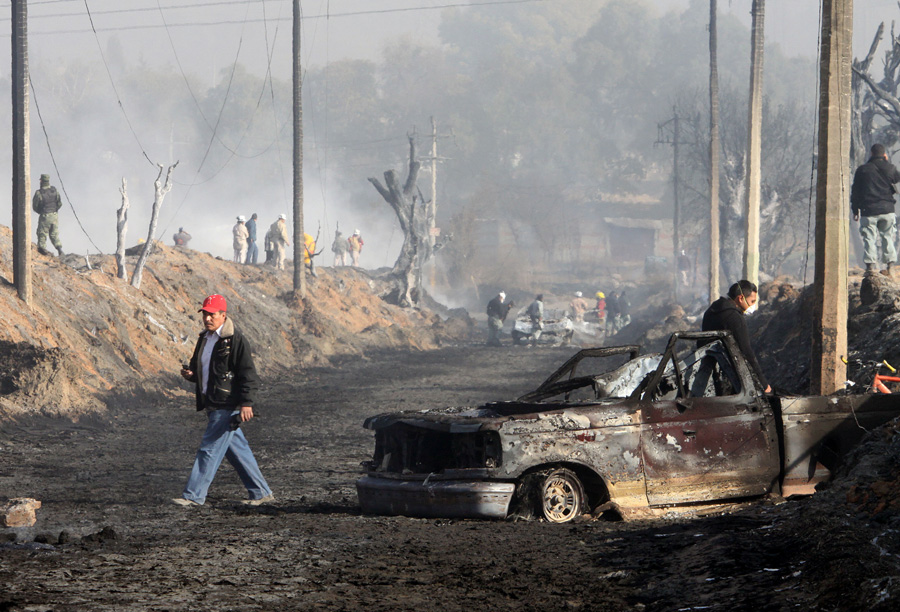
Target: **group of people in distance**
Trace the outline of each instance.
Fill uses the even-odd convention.
[[[608,298],[602,290],[595,293],[596,302],[592,309],[580,290],[576,291],[573,299],[569,305],[569,314],[576,323],[595,317],[602,331],[609,335],[613,335],[631,322],[630,309],[630,303],[624,290],[620,293],[613,291]]]
[[[577,323],[583,322],[588,318],[595,317],[606,334],[611,335],[630,323],[630,303],[624,292],[613,292],[608,299],[602,291],[596,292],[596,302],[593,309],[581,291],[576,291],[567,311],[567,316]],[[513,301],[505,303],[506,295],[505,291],[501,291],[487,304],[488,330],[487,346],[501,346],[500,338],[503,325],[511,309],[515,305]],[[544,294],[537,294],[535,298],[529,305],[525,312],[532,326],[531,343],[535,344],[541,336],[544,324]]]
[[[233,230],[233,237],[234,263],[256,264],[258,260],[257,231],[257,223],[258,215],[254,212],[248,221],[244,215],[239,215]],[[284,270],[286,247],[291,245],[286,225],[286,214],[280,214],[278,218],[270,227],[265,236],[264,245],[266,256],[265,264],[273,264],[277,269]]]
[[[233,262],[245,264],[257,264],[258,258],[257,233],[257,214],[253,213],[248,221],[244,215],[237,216],[233,230]],[[277,269],[284,270],[286,248],[291,244],[287,227],[285,214],[280,214],[278,219],[271,225],[264,238],[264,243],[266,258],[264,263],[274,265]],[[340,231],[336,231],[332,249],[335,255],[334,266],[352,265],[358,268],[360,255],[364,242],[358,228],[349,238],[344,239]],[[304,232],[304,264],[315,277],[314,257],[319,254],[316,250],[316,239]],[[176,247],[187,248],[192,236],[181,227],[173,236],[173,241]],[[39,248],[43,249],[41,241]]]
[[[354,267],[359,267],[359,259],[364,243],[359,229],[356,229],[352,235],[345,240],[342,233],[339,229],[335,231],[335,236],[331,249],[334,254],[334,267],[351,265]]]

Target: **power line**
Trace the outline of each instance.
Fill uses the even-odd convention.
[[[166,32],[177,66],[193,102],[204,122],[213,133],[213,137],[232,155],[247,159],[258,157],[266,153],[273,146],[274,142],[270,143],[261,151],[253,155],[241,155],[237,151],[246,136],[253,119],[259,107],[266,88],[266,81],[263,79],[263,85],[257,100],[256,106],[237,144],[232,148],[220,138],[204,112],[191,86],[188,78],[184,70],[170,30],[166,26]],[[267,79],[270,74],[271,62],[271,55],[267,50]],[[166,23],[164,9],[158,3],[160,15],[165,27]],[[277,37],[277,27],[275,35]]]
[[[98,35],[93,22],[87,0],[84,0],[84,5],[98,46],[98,50],[116,97],[118,105],[122,112],[128,126],[143,155],[152,166],[155,164],[150,159],[139,139],[135,130],[125,110],[119,93],[117,89],[109,67],[106,61]]]
[[[218,0],[214,1],[185,5],[171,5],[158,7],[165,10],[187,10],[199,8],[260,3],[264,3],[266,0]],[[140,8],[118,9],[111,9],[94,11],[94,15],[98,16],[103,15],[123,14],[149,12],[155,12],[159,9],[156,7],[138,7]],[[30,15],[29,20],[37,18],[64,17],[79,16],[81,12],[71,12],[67,13],[53,13]],[[78,0],[51,0],[48,2],[31,2],[28,6],[32,7],[36,5],[53,3],[70,2],[74,2]]]
[[[200,8],[244,4],[250,4],[254,2],[259,2],[265,0],[219,0],[214,2],[208,2],[189,5],[171,5],[159,8],[167,10],[191,9]],[[140,8],[118,9],[111,9],[94,11],[94,16],[151,12],[155,12],[159,9],[155,7],[138,7]],[[80,16],[81,12],[69,12],[67,13],[51,13],[30,15],[28,20],[47,18]],[[53,3],[64,2],[73,2],[78,0],[53,0]],[[31,2],[30,7],[39,4],[44,4],[44,2]]]
[[[93,240],[82,223],[68,194],[65,188],[64,182],[55,158],[46,127],[40,109],[38,102],[34,85],[29,74],[29,83],[31,86],[32,98],[45,139],[50,157],[61,188],[79,226],[84,234],[97,251],[98,254],[103,252]]]
[[[226,89],[215,124],[212,129],[212,133],[205,152],[201,161],[197,168],[194,179],[187,187],[188,187],[184,197],[173,214],[172,220],[176,217],[186,201],[191,190],[195,185],[204,183],[209,181],[220,173],[234,157],[233,153],[218,170],[214,174],[203,181],[199,182],[196,180],[200,173],[207,159],[213,144],[217,138],[217,133],[231,89],[239,58],[243,42],[244,27],[242,27],[234,61]],[[157,239],[168,230],[171,221],[157,234]],[[245,15],[249,15],[249,8]]]
[[[439,10],[449,8],[467,8],[474,7],[524,4],[542,2],[550,2],[554,0],[498,0],[491,2],[452,3],[430,6],[423,6],[387,9],[379,9],[303,16],[303,19],[323,19],[424,11]],[[224,20],[218,21],[170,23],[166,26],[159,24],[147,24],[98,28],[92,27],[93,33],[157,29],[165,27],[171,28],[180,27],[206,27],[232,25],[242,25],[248,23],[262,23],[268,20],[263,19],[235,20]],[[77,34],[92,31],[85,29],[69,29],[65,30],[29,31],[29,35],[39,36],[44,35]],[[60,13],[47,15],[45,17],[72,17],[81,13]],[[117,9],[121,12],[135,12],[142,9]],[[280,17],[272,21],[290,21],[291,17]],[[195,8],[193,7],[177,7],[181,8]]]

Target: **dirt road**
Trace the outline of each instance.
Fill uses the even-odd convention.
[[[17,542],[0,543],[0,610],[173,610],[681,610],[896,609],[899,545],[839,508],[829,513],[823,502],[756,503],[736,513],[693,520],[664,520],[629,524],[593,521],[567,525],[361,516],[354,490],[360,461],[370,458],[372,435],[360,427],[365,416],[394,409],[468,404],[513,397],[532,388],[574,349],[471,346],[412,353],[388,353],[266,381],[260,415],[244,429],[278,500],[273,505],[250,509],[235,502],[245,495],[231,467],[223,465],[204,508],[181,508],[168,502],[182,491],[205,421],[193,409],[186,385],[173,398],[125,397],[106,417],[72,422],[36,418],[0,425],[0,496],[32,496],[44,502],[35,530],[16,533]]]

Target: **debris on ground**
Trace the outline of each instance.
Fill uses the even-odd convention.
[[[41,508],[41,502],[32,498],[22,498],[9,499],[4,505],[0,506],[0,523],[5,527],[30,527],[34,525],[36,521],[36,510]]]

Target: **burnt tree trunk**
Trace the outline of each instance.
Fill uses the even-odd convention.
[[[120,191],[122,195],[122,205],[117,211],[117,242],[115,258],[117,267],[117,277],[127,281],[127,274],[125,266],[125,238],[127,230],[127,211],[129,207],[129,202],[127,194],[127,185],[126,180],[123,176]]]
[[[862,61],[854,59],[853,66],[852,88],[851,155],[851,167],[856,168],[867,160],[875,131],[874,120],[877,115],[878,97],[869,87],[863,87],[863,74],[867,75],[874,59],[875,54],[883,38],[885,27],[883,21],[878,28],[866,56]],[[894,61],[888,60],[885,65],[887,73]]]
[[[409,136],[409,160],[408,173],[405,183],[401,186],[397,172],[391,169],[384,173],[385,184],[383,186],[376,177],[368,179],[394,211],[397,217],[404,235],[404,240],[398,257],[390,274],[394,281],[395,289],[388,296],[388,301],[394,301],[402,307],[412,307],[420,301],[420,293],[418,269],[420,264],[420,251],[419,247],[423,240],[424,224],[421,219],[416,218],[415,210],[417,201],[415,194],[417,178],[420,168],[420,162],[416,160],[416,150],[414,138]]]
[[[142,278],[142,272],[148,257],[152,249],[153,239],[156,229],[160,209],[165,196],[172,188],[171,177],[172,173],[178,162],[169,166],[166,175],[165,184],[160,183],[163,171],[163,166],[158,163],[159,173],[157,178],[154,183],[155,193],[147,239],[140,255],[131,279],[131,285],[139,289]]]

